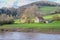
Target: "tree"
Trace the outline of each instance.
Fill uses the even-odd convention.
[[[32,20],[32,19],[36,18],[34,17],[40,15],[40,13],[38,7],[35,5],[28,7],[24,10],[22,17],[24,15],[26,15],[28,23],[29,21],[29,24]]]
[[[19,7],[17,10],[17,17],[20,18],[21,18],[21,17],[23,13],[26,8],[22,7]]]
[[[38,7],[36,5],[32,5],[34,6],[31,6],[27,8],[26,9],[23,14],[30,18],[34,18],[35,16],[40,14]]]

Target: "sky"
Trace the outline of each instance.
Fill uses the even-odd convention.
[[[3,7],[17,7],[25,5],[33,2],[40,1],[42,0],[40,0],[0,0],[0,8]],[[43,0],[44,1],[50,1],[60,3],[60,0]]]

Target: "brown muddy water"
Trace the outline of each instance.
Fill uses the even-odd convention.
[[[60,34],[50,34],[42,33],[30,32],[1,32],[0,35],[0,40],[60,40]]]

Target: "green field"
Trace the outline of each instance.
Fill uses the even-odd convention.
[[[42,6],[40,9],[40,11],[44,14],[50,14],[48,13],[53,12],[58,9],[56,8],[58,7],[49,6]],[[60,7],[59,6],[59,8],[60,8]]]

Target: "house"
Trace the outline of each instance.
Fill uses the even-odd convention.
[[[40,16],[36,16],[35,19],[35,23],[38,23],[43,21],[44,19],[44,18]]]

